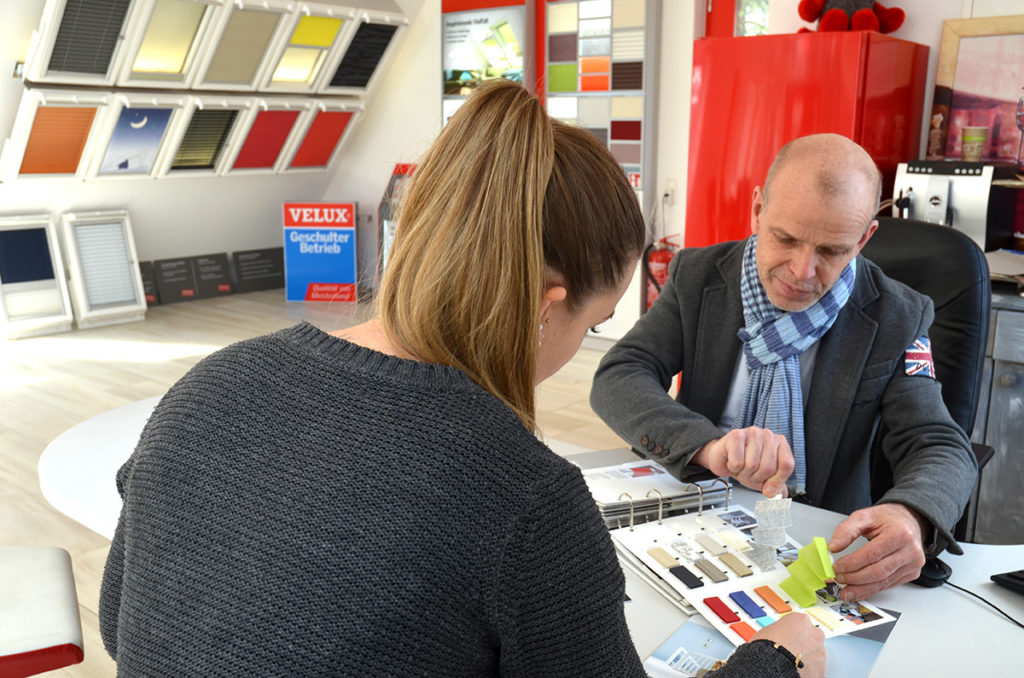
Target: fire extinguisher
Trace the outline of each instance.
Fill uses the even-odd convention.
[[[648,245],[644,252],[643,259],[647,275],[646,307],[648,310],[669,278],[669,265],[676,252],[681,248],[673,241],[673,236],[668,236]]]

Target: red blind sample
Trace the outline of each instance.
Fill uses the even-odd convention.
[[[352,112],[320,111],[313,122],[291,164],[292,167],[323,167],[327,165],[352,116]]]
[[[261,111],[253,123],[241,150],[234,164],[234,169],[255,168],[272,168],[276,161],[288,136],[291,131],[298,116],[299,111]]]
[[[20,169],[20,174],[72,174],[76,173],[97,109],[90,107],[69,107],[41,106],[37,110]]]

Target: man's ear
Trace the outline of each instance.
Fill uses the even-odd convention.
[[[764,208],[764,194],[760,186],[756,186],[753,192],[751,208],[751,221],[750,226],[752,235],[757,235],[759,230],[759,224],[758,219]]]
[[[861,237],[857,245],[857,253],[859,254],[860,250],[864,247],[877,230],[879,223],[876,218],[872,220],[872,221]]]

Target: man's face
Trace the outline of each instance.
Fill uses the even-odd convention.
[[[829,290],[851,259],[855,257],[877,228],[877,222],[873,220],[874,197],[867,180],[851,179],[852,188],[840,196],[823,197],[814,185],[803,177],[799,167],[783,167],[773,179],[769,203],[759,187],[754,190],[751,230],[758,238],[756,260],[760,280],[771,303],[785,311],[801,311],[812,305]]]

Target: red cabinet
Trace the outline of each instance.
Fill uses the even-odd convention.
[[[885,178],[883,194],[890,194],[897,164],[918,157],[929,47],[872,32],[859,32],[811,33],[746,37],[702,38],[694,43],[685,246],[702,246],[747,237],[750,225],[750,205],[753,188],[761,184],[772,159],[782,145],[799,136],[826,131],[846,135],[861,144],[874,158]]]

